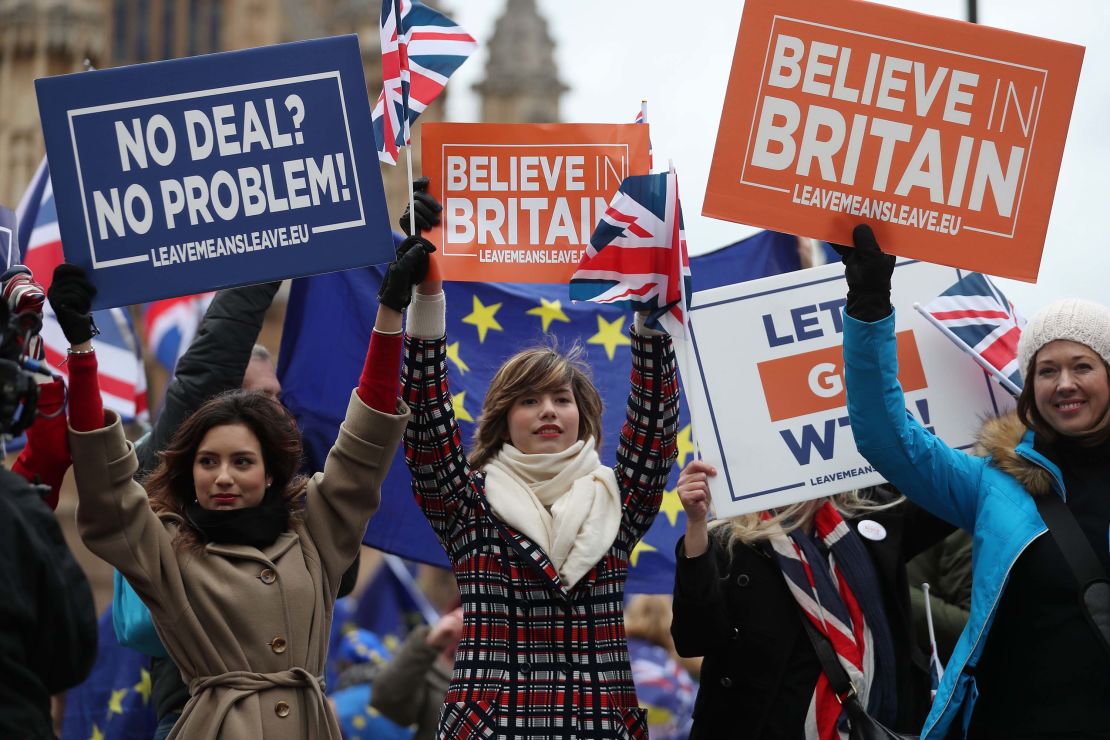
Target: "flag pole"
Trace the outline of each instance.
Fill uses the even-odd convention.
[[[406,152],[407,174],[409,186],[409,213],[410,235],[414,236],[418,236],[415,224],[415,198],[412,183],[414,182],[411,150],[412,148],[411,143],[405,147]],[[406,98],[406,109],[405,113],[406,119],[406,129],[408,128],[407,115],[408,117],[407,104],[407,96]]]
[[[441,616],[421,590],[402,560],[398,556],[388,553],[383,553],[383,561],[393,574],[406,588],[419,609],[426,624],[434,626]]]
[[[932,652],[931,660],[935,660],[938,675],[937,678],[938,684],[943,677],[944,668],[941,663],[937,647],[931,609],[930,586],[928,582],[923,582],[922,587],[924,598],[926,617],[927,621],[928,635]]]
[[[680,294],[683,307],[683,336],[682,340],[683,348],[680,372],[683,378],[690,378],[694,365],[691,356],[691,343],[692,331],[689,319],[689,303],[685,284],[682,260],[683,252],[680,244],[674,244],[674,250],[678,263],[678,278]],[[680,203],[678,195],[677,175],[672,159],[668,159],[668,174],[676,178],[675,185],[675,193],[676,205]],[[691,430],[691,438],[694,459],[701,459],[700,451],[696,437]],[[697,426],[694,422],[694,413],[692,405],[687,397],[690,417],[690,425],[692,429]],[[646,123],[646,100],[643,103],[644,119]]]
[[[400,57],[403,61],[400,69],[401,87],[403,106],[404,135],[409,197],[409,212],[410,236],[419,236],[415,223],[415,199],[413,189],[412,147],[409,108],[409,93],[411,89],[411,76],[408,60],[408,42],[407,33],[404,29],[402,21],[404,13],[403,2],[396,2],[396,8],[398,48]]]
[[[1015,397],[1020,396],[1021,390],[1008,378],[965,343],[960,340],[951,330],[940,322],[918,303],[914,303],[914,308],[931,324],[939,330],[961,350],[967,354],[979,365],[993,377],[1008,391]]]

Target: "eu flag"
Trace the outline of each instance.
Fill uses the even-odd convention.
[[[85,682],[66,693],[61,740],[150,740],[156,728],[155,710],[150,702],[151,686],[148,657],[134,650],[120,645],[115,636],[112,621],[112,608],[110,604],[100,618],[98,624],[98,654],[92,670]]]
[[[595,383],[605,403],[601,456],[604,464],[614,465],[617,436],[624,420],[631,362],[628,334],[632,315],[622,308],[588,303],[571,304],[566,284],[452,283],[446,283],[448,356],[453,405],[465,440],[471,436],[490,378],[503,361],[522,348],[539,343],[547,333],[556,335],[561,347],[578,341],[586,348]],[[322,470],[325,457],[335,439],[353,387],[357,385],[377,307],[376,295],[384,269],[373,267],[294,280],[288,303],[278,368],[285,403],[298,419],[304,436],[307,461],[312,470]],[[415,503],[403,454],[397,455],[383,488],[381,510],[371,519],[364,542],[368,545],[413,560],[448,567],[447,557]],[[684,530],[683,512],[675,488],[679,471],[691,459],[693,448],[688,412],[683,400],[678,441],[679,455],[656,522],[632,554],[627,592],[670,593],[673,585],[674,544]],[[748,239],[690,260],[695,291],[796,269],[800,264],[795,237],[764,231]]]

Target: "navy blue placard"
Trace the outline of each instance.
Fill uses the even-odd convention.
[[[391,260],[393,250],[357,36],[353,35],[40,79],[35,82],[66,259],[87,269],[99,291],[94,308],[118,306],[232,286],[353,268]]]

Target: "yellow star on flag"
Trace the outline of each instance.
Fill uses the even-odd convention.
[[[671,526],[676,526],[678,515],[683,509],[677,492],[677,488],[670,491],[664,491],[660,509],[666,516]]]
[[[104,740],[104,736],[102,731],[94,724],[92,730],[92,734],[88,740]]]
[[[630,346],[631,340],[621,331],[626,320],[623,316],[610,322],[601,315],[597,316],[598,324],[598,332],[587,341],[588,344],[603,345],[609,359],[613,360],[617,346]]]
[[[487,332],[491,329],[498,331],[504,331],[494,316],[502,306],[501,302],[487,306],[483,305],[477,296],[473,297],[473,311],[462,319],[463,323],[474,325],[478,331],[480,343],[484,343]]]
[[[638,559],[641,553],[657,551],[657,549],[641,539],[636,545],[630,555],[630,561],[632,566],[635,567],[638,565]]]
[[[475,421],[471,414],[464,407],[466,391],[462,391],[456,394],[452,394],[452,405],[454,409],[456,420],[465,421],[473,423]]]
[[[447,358],[457,366],[461,373],[465,373],[469,371],[468,365],[462,360],[459,352],[460,342],[458,341],[447,345]]]
[[[117,690],[112,690],[108,705],[108,712],[109,716],[113,714],[123,714],[122,701],[130,689],[124,688]]]
[[[360,730],[365,728],[367,724],[365,716],[360,715],[356,715],[352,720],[352,724],[355,728]]]
[[[526,311],[526,314],[540,317],[542,331],[546,333],[552,321],[559,321],[569,323],[570,319],[566,315],[561,307],[561,301],[557,300],[551,301],[541,297],[541,305]]]
[[[691,425],[689,423],[681,429],[677,437],[678,465],[680,469],[684,467],[688,456],[694,452],[694,445],[692,440]]]
[[[131,688],[142,696],[144,705],[148,704],[151,692],[151,678],[149,672],[145,669],[140,669],[140,681]]]

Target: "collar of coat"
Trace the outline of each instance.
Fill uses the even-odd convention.
[[[1055,465],[1033,449],[1033,433],[1019,419],[1015,410],[1004,415],[987,420],[979,430],[977,453],[990,457],[994,466],[1013,477],[1035,498],[1052,492],[1054,479],[1058,479]]]

